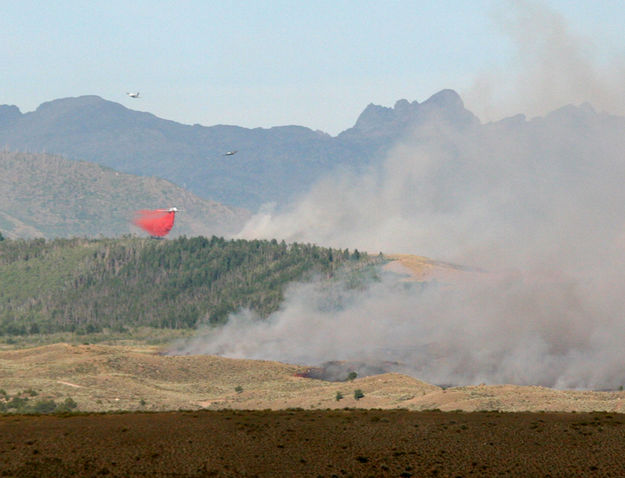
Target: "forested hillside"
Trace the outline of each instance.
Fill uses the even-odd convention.
[[[201,198],[165,180],[124,174],[106,167],[83,161],[73,161],[56,155],[21,153],[0,151],[0,228],[6,237],[17,238],[44,237],[48,238],[84,236],[91,237],[114,237],[133,232],[142,233],[139,229],[130,224],[134,210],[176,207],[185,211],[178,215],[171,236],[185,235],[194,236],[228,235],[238,232],[249,216],[246,211]]]
[[[357,271],[379,260],[355,251],[329,249],[307,244],[288,244],[271,240],[227,240],[214,236],[210,238],[199,237],[160,241],[126,236],[120,239],[0,240],[0,335],[46,334],[60,332],[90,333],[105,330],[122,331],[129,327],[146,326],[173,329],[195,328],[199,325],[226,321],[229,313],[242,308],[249,308],[264,317],[277,309],[282,300],[285,286],[293,280],[305,280],[317,274],[330,278],[339,270]]]

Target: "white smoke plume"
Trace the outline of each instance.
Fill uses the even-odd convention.
[[[313,365],[332,360],[351,360],[372,363],[395,362],[391,368],[437,384],[509,383],[542,385],[563,388],[615,388],[625,383],[625,204],[624,120],[595,114],[587,106],[562,110],[548,119],[478,127],[470,132],[415,136],[414,143],[398,147],[379,170],[363,177],[344,176],[325,179],[288,213],[260,213],[246,226],[246,237],[274,237],[388,253],[414,253],[478,267],[486,272],[475,272],[450,285],[407,286],[388,274],[365,290],[330,290],[318,284],[293,285],[282,308],[266,321],[258,321],[246,312],[231,317],[228,325],[188,344],[186,351],[282,361]],[[428,141],[443,136],[445,143],[433,145]]]
[[[332,360],[361,360],[373,363],[392,362],[395,368],[430,382],[444,384],[506,383],[543,385],[561,388],[614,388],[625,385],[625,145],[625,119],[596,112],[589,104],[565,107],[532,121],[517,117],[490,124],[461,128],[434,118],[414,130],[389,155],[366,174],[341,173],[323,180],[286,212],[260,211],[247,225],[240,236],[251,238],[275,238],[372,252],[416,254],[481,268],[463,281],[409,287],[389,274],[363,291],[313,284],[292,285],[280,310],[263,322],[244,312],[232,316],[227,325],[187,344],[185,351],[284,361],[313,365]],[[557,91],[558,75],[568,70],[566,57],[555,63],[552,77]],[[572,70],[581,62],[574,47],[569,54]],[[547,55],[539,69],[547,73],[552,56]],[[567,35],[564,26],[553,34]],[[589,89],[598,84],[588,80]]]
[[[625,114],[625,91],[622,86],[625,82],[625,53],[606,53],[600,40],[572,31],[562,14],[545,6],[543,2],[528,0],[511,0],[498,3],[492,15],[493,22],[503,35],[502,41],[510,41],[514,55],[504,64],[494,64],[477,76],[472,87],[462,93],[469,108],[482,119],[490,121],[521,112],[529,116],[543,115],[564,104],[590,102],[598,109],[615,114]]]
[[[401,286],[394,279],[388,278],[370,286],[365,293],[352,290],[331,296],[316,284],[297,284],[290,289],[284,307],[267,320],[256,319],[248,310],[231,316],[228,324],[217,331],[209,330],[184,345],[184,353],[211,353],[237,358],[248,358],[316,365],[332,360],[345,360],[381,366],[389,371],[399,371],[436,384],[459,384],[498,383],[535,384],[563,388],[615,388],[623,383],[625,325],[615,316],[601,315],[605,310],[576,302],[584,297],[575,284],[546,284],[539,281],[529,284],[515,280],[503,281],[490,288],[481,283],[453,289],[442,286],[430,286],[422,290]]]

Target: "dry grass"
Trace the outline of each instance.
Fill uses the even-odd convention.
[[[306,368],[277,362],[233,359],[206,355],[190,356],[168,356],[159,354],[159,348],[152,346],[129,346],[56,344],[47,346],[0,352],[0,387],[10,395],[29,389],[37,390],[39,399],[53,399],[57,401],[70,397],[76,401],[80,411],[151,411],[209,409],[271,409],[302,408],[306,409],[367,408],[424,410],[430,409],[474,411],[479,410],[524,411],[596,411],[625,412],[625,392],[565,391],[546,388],[508,385],[441,388],[401,374],[390,373],[366,377],[346,382],[329,382],[296,376]],[[353,397],[356,389],[361,389],[365,396],[358,401]],[[341,392],[344,398],[336,400],[337,392]]]

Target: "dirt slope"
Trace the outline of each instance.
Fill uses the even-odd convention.
[[[384,266],[386,270],[400,274],[405,276],[404,281],[427,281],[434,280],[452,283],[457,281],[470,279],[472,274],[484,274],[479,270],[458,265],[430,259],[426,257],[407,254],[392,254],[385,257],[391,260]]]

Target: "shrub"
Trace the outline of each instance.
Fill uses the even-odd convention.
[[[357,401],[365,396],[361,389],[356,389],[354,392],[354,397]]]
[[[9,409],[13,408],[19,411],[21,409],[25,406],[28,401],[28,398],[23,398],[15,396],[6,404],[7,409]]]
[[[32,410],[36,413],[42,413],[42,414],[55,412],[57,408],[57,404],[52,400],[41,400],[36,402]]]
[[[60,413],[67,413],[72,411],[77,408],[77,404],[71,397],[67,397],[62,403],[57,405],[55,412]]]
[[[342,392],[338,391],[336,393],[336,398],[335,396],[336,401],[340,401],[343,397],[343,396]]]

